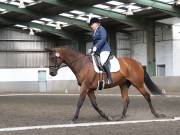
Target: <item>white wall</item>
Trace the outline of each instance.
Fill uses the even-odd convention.
[[[155,31],[155,46],[156,66],[156,70],[158,65],[165,65],[165,76],[179,76],[180,74],[180,61],[179,63],[180,57],[180,25],[175,25],[171,26],[169,25],[165,25],[161,24],[163,25],[157,25]],[[132,32],[132,36],[130,37],[131,53],[131,57],[139,61],[144,65],[147,65],[147,50],[146,37],[145,32],[141,31],[134,31],[136,32]]]
[[[179,34],[178,29],[174,27],[174,29],[176,29],[176,32],[173,33],[172,27],[168,25],[162,25],[164,24],[160,25],[157,25],[155,31],[155,47],[156,63],[156,67],[157,69],[157,65],[165,65],[165,75],[168,76],[176,75],[180,74],[178,69],[180,69],[180,65],[178,61],[180,57],[179,58],[180,53],[179,51],[180,47],[179,40]],[[135,59],[140,62],[144,65],[146,66],[147,64],[147,49],[146,32],[142,31],[134,31],[130,34],[132,35],[127,37],[130,42],[131,55],[130,53],[131,58]],[[126,38],[125,35],[123,38],[122,34],[119,37],[119,42],[124,38]],[[173,35],[173,34],[174,34],[174,38]],[[173,66],[174,63],[174,68]],[[173,52],[174,50],[174,54]]]
[[[142,63],[142,65],[147,65],[147,47],[146,40],[146,36],[144,31],[134,31],[133,33],[132,31],[132,36],[130,37],[131,51],[131,57]]]
[[[26,33],[18,31],[17,30],[4,28],[5,29],[0,29],[0,68],[32,68],[47,67],[48,65],[48,54],[47,52],[43,52],[44,51],[44,48],[52,48],[56,45],[56,41],[55,41],[45,38],[35,35],[34,36],[30,36]],[[41,51],[43,51],[41,52],[36,52],[36,50]],[[17,52],[17,51],[21,51],[21,52]],[[22,52],[24,51],[26,51],[27,52]]]
[[[173,52],[172,35],[172,27],[167,25],[159,25],[156,27],[155,34],[155,47],[156,63],[156,72],[157,70],[157,66],[160,65],[165,65],[165,75],[167,76],[171,76],[173,73]]]
[[[180,25],[174,25],[172,26],[173,32],[173,75],[176,76],[180,75]]]
[[[172,51],[173,49],[172,42],[168,41],[164,41],[160,42],[156,42],[155,50],[156,60],[156,69],[158,65],[165,65],[165,75],[167,76],[171,76],[173,73],[173,55]]]
[[[70,69],[65,67],[66,68],[61,68],[58,72],[57,76],[53,77],[49,75],[49,69],[47,68],[24,68],[20,69],[22,68],[12,69],[0,69],[0,82],[7,82],[11,81],[9,82],[22,81],[38,81],[38,71],[40,70],[44,70],[46,71],[46,75],[47,81],[50,80],[76,80],[75,76]]]

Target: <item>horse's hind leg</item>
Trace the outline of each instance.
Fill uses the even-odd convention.
[[[145,98],[149,105],[151,111],[154,116],[158,118],[165,117],[165,115],[163,114],[158,114],[155,110],[153,106],[151,101],[150,94],[146,91],[145,90],[144,86],[140,87],[138,89],[140,92]]]
[[[108,116],[100,109],[99,109],[98,105],[96,101],[96,97],[94,91],[89,91],[88,94],[89,97],[92,105],[93,107],[100,115],[101,116],[107,120],[110,121],[112,120],[112,118]]]
[[[126,116],[128,106],[130,101],[128,95],[128,90],[131,84],[129,81],[126,81],[126,83],[124,83],[121,85],[119,85],[121,90],[121,93],[123,101],[124,106],[121,118],[121,120],[125,118]]]

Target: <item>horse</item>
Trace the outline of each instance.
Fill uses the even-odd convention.
[[[46,47],[46,51],[49,52],[49,74],[52,76],[56,76],[57,74],[58,69],[62,67],[62,63],[66,64],[72,71],[75,75],[77,79],[78,84],[80,87],[80,93],[75,113],[72,122],[74,122],[78,119],[80,111],[87,94],[93,107],[99,114],[102,117],[108,121],[112,121],[113,119],[102,111],[99,107],[96,101],[96,97],[95,92],[96,89],[98,84],[99,74],[94,71],[92,60],[91,61],[90,56],[86,55],[83,54],[74,50],[66,48],[59,48],[47,49]],[[104,89],[111,88],[117,86],[119,86],[121,91],[121,95],[123,100],[123,109],[122,114],[119,120],[123,120],[125,118],[130,101],[128,95],[128,90],[131,85],[135,87],[144,97],[148,103],[152,114],[157,118],[161,118],[166,116],[166,115],[157,113],[152,104],[150,94],[145,90],[144,83],[145,83],[147,87],[152,94],[160,95],[164,94],[162,92],[157,86],[151,79],[147,72],[143,69],[143,67],[140,63],[133,59],[125,57],[119,57],[121,58],[117,58],[119,62],[121,69],[117,72],[111,73],[113,81],[113,84],[110,85],[106,83]]]

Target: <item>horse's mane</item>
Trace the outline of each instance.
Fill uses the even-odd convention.
[[[74,50],[70,48],[64,48],[62,49],[66,50],[72,54],[83,56],[86,56],[84,54],[76,50]]]
[[[80,52],[76,50],[69,48],[55,48],[66,55],[70,56],[73,60],[73,58],[78,59],[86,59],[90,61],[88,62],[91,62],[91,58],[90,55],[87,55]]]

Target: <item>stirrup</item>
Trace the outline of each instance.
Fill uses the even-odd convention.
[[[113,84],[113,81],[109,79],[107,79],[107,83],[110,85]]]
[[[105,85],[105,81],[103,80],[98,80],[98,83],[97,90],[103,90]]]

